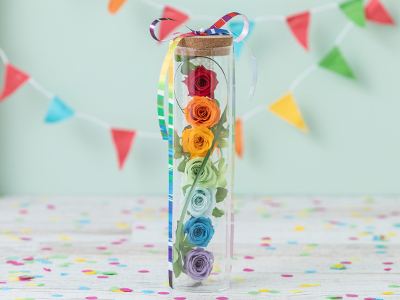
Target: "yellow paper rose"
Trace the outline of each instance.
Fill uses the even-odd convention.
[[[197,127],[195,128],[187,129],[183,131],[182,136],[182,146],[184,151],[191,154],[191,159],[198,157],[204,157],[207,153],[210,148],[211,148],[214,137],[213,133],[208,128],[204,127]]]

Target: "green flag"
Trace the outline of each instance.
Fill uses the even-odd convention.
[[[360,26],[364,27],[366,23],[364,7],[363,6],[363,0],[350,0],[350,1],[340,4],[340,7],[342,10],[347,16],[350,19],[356,24]]]
[[[350,78],[355,79],[357,79],[356,78],[354,74],[348,65],[341,53],[338,47],[334,47],[319,63],[319,66],[323,67],[337,73]]]

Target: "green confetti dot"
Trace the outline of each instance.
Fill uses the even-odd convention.
[[[301,253],[300,256],[310,256],[310,253]]]
[[[282,293],[280,291],[276,290],[270,290],[269,293],[273,293],[275,294]]]
[[[112,252],[104,252],[101,254],[106,255],[111,255],[114,253]]]
[[[70,243],[66,243],[62,245],[66,247],[72,246],[72,244]]]
[[[152,254],[156,254],[159,252],[155,250],[150,250],[146,252],[148,252],[148,253]]]
[[[257,295],[261,293],[257,291],[252,291],[247,293],[250,293],[248,294]]]
[[[118,273],[114,271],[105,271],[107,272],[102,272],[103,275],[115,275]]]
[[[22,218],[15,218],[14,221],[17,222],[22,222],[25,220]]]
[[[101,271],[95,271],[95,274],[103,274],[103,272]]]
[[[267,213],[263,213],[265,214],[262,214],[262,218],[270,218],[271,216],[271,215]]]
[[[68,257],[65,255],[54,255],[56,256],[52,256],[49,258],[54,259],[65,259]]]
[[[40,283],[36,286],[45,286],[45,284],[44,283]]]
[[[88,263],[97,263],[97,261],[85,261]]]
[[[121,288],[114,286],[113,285],[110,289],[111,291],[115,290],[119,290]]]
[[[309,247],[316,247],[319,245],[317,244],[313,243],[315,244],[308,244]]]
[[[400,286],[398,285],[390,285],[387,287],[394,288],[400,288]]]

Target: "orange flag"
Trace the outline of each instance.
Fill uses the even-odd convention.
[[[238,118],[235,123],[235,150],[239,158],[243,159],[243,125],[242,119]]]
[[[20,70],[11,65],[12,64],[7,63],[6,66],[4,79],[4,83],[2,91],[0,95],[0,103],[6,98],[12,94],[15,91],[31,77]]]
[[[117,12],[120,8],[126,1],[127,0],[110,0],[109,2],[109,6],[108,8],[109,12],[113,14]]]
[[[119,165],[119,167],[120,171],[123,167],[123,166],[131,148],[134,138],[136,135],[136,131],[134,130],[112,129],[111,130],[112,138],[116,149]]]
[[[163,18],[169,18],[174,19],[182,23],[184,23],[189,20],[189,15],[174,8],[167,5],[166,5],[163,12],[162,17]],[[162,40],[166,38],[171,34],[175,32],[173,31],[180,26],[181,26],[181,24],[177,22],[173,21],[164,21],[160,23],[159,39]]]

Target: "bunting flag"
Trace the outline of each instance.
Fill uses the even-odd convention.
[[[235,36],[239,36],[243,28],[243,22],[239,22],[231,21],[228,23],[229,29]],[[234,47],[235,53],[235,58],[239,58],[242,52],[244,45],[244,43],[235,43]],[[246,41],[247,39],[250,35],[251,34],[255,24],[253,21],[249,21],[249,31],[247,35],[244,40]]]
[[[109,5],[108,9],[110,13],[115,14],[126,1],[127,0],[109,0]]]
[[[360,26],[364,27],[366,22],[365,19],[365,13],[363,5],[363,0],[351,0],[340,4],[341,11],[342,10],[346,15],[346,16],[356,24]]]
[[[276,114],[283,119],[288,122],[306,132],[309,131],[304,121],[300,111],[296,104],[292,94],[288,93],[281,98],[273,104],[269,106],[269,110]]]
[[[5,70],[4,83],[2,91],[0,95],[0,103],[14,92],[31,77],[12,65],[8,63],[7,62]]]
[[[118,159],[119,167],[120,171],[123,167],[126,159],[128,155],[134,139],[136,135],[136,131],[134,130],[112,129],[111,130],[112,137],[116,150]]]
[[[309,50],[308,41],[308,37],[310,18],[310,12],[308,11],[306,12],[305,12],[290,16],[286,18],[286,21],[292,33],[298,42],[307,50]]]
[[[243,135],[243,124],[242,119],[238,118],[235,122],[235,149],[236,153],[239,157],[239,158],[243,159],[243,150],[244,146]]]
[[[323,67],[334,72],[352,79],[356,79],[355,75],[354,74],[348,65],[341,53],[338,47],[334,47],[319,63],[319,66]]]
[[[184,24],[185,22],[189,20],[189,15],[174,8],[170,6],[166,5],[163,12],[162,17],[163,18],[170,18],[178,21],[179,22],[171,21],[165,21],[160,23],[159,40],[163,40],[169,36],[173,31],[181,25],[180,23]]]
[[[366,17],[368,21],[377,23],[382,24],[395,25],[394,21],[390,15],[380,1],[381,0],[370,0],[366,6],[365,11]]]
[[[62,102],[59,98],[55,97],[52,101],[49,107],[45,118],[45,122],[49,123],[53,123],[61,121],[69,118],[73,116],[74,115],[74,111]]]

